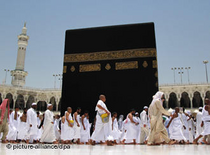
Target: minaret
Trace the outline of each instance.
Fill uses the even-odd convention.
[[[11,73],[12,78],[12,82],[11,82],[13,86],[18,86],[23,87],[25,84],[25,77],[29,74],[25,71],[24,70],[25,60],[26,48],[28,44],[28,42],[29,36],[27,36],[27,32],[26,23],[24,23],[24,28],[23,26],[22,32],[19,36],[18,34],[18,52],[17,57],[16,66],[15,70],[12,70]]]

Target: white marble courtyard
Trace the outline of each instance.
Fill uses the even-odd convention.
[[[0,142],[0,155],[199,155],[209,155],[210,153],[210,145],[162,145],[158,146],[136,145],[118,145],[114,146],[98,145],[94,146],[88,145],[71,145],[66,149],[65,150],[61,149],[19,149],[13,150],[13,145],[17,145],[15,144],[10,144],[11,148],[7,148],[9,144],[1,144]]]

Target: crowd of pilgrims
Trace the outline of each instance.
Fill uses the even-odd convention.
[[[33,103],[30,109],[24,109],[22,113],[17,106],[14,111],[10,109],[9,112],[8,128],[9,128],[8,132],[6,136],[6,142],[15,143],[23,142],[28,143],[45,143],[78,144],[93,144],[91,134],[91,128],[94,132],[96,125],[96,119],[100,119],[100,117],[96,117],[94,122],[92,123],[89,122],[89,116],[88,111],[84,111],[81,115],[81,108],[77,108],[73,114],[72,108],[69,106],[65,112],[64,116],[60,117],[60,115],[54,115],[52,111],[51,111],[53,107],[51,103],[47,105],[47,110],[42,114],[36,110],[37,104]],[[110,123],[111,131],[107,139],[113,143],[111,144],[146,144],[148,137],[150,133],[150,118],[148,115],[148,107],[144,106],[143,110],[139,113],[133,109],[132,109],[124,119],[124,115],[118,115],[117,111],[110,114],[109,120],[107,124]],[[164,125],[170,139],[176,142],[176,144],[190,144],[195,143],[206,144],[210,142],[208,135],[202,138],[198,139],[204,129],[203,116],[202,110],[206,110],[201,107],[200,106],[199,111],[195,117],[188,111],[182,108],[176,107],[174,111],[168,116],[162,115],[162,122]],[[96,141],[94,144],[104,144],[106,140],[102,141]],[[96,111],[98,107],[98,112],[104,108],[96,106]],[[98,132],[104,133],[107,129],[103,127],[103,131]],[[103,100],[99,100],[98,105],[102,104]],[[1,138],[3,134],[2,133],[0,136]],[[92,135],[93,137],[96,135]]]

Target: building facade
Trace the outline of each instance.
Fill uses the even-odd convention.
[[[3,99],[8,98],[10,101],[10,107],[13,108],[18,107],[21,109],[25,108],[23,107],[29,108],[33,102],[37,102],[37,110],[40,111],[45,111],[47,107],[47,103],[49,103],[53,104],[53,111],[59,112],[60,110],[61,104],[60,99],[61,101],[61,90],[59,89],[39,89],[24,87],[17,87],[10,85],[0,85],[0,103],[1,103]],[[159,87],[159,90],[164,92],[165,94],[165,98],[164,107],[169,109],[170,108],[180,107],[184,107],[187,109],[194,109],[204,105],[204,101],[206,97],[210,99],[210,84],[192,84],[190,85],[163,85]]]
[[[35,102],[37,103],[37,110],[40,111],[45,111],[47,107],[47,103],[49,103],[53,104],[53,111],[60,111],[60,107],[61,105],[60,101],[61,97],[61,90],[59,89],[37,89],[25,87],[17,87],[10,85],[0,85],[0,103],[4,100],[2,99],[8,98],[10,101],[10,108],[13,108],[18,107],[21,109],[26,108],[30,108],[32,103]]]

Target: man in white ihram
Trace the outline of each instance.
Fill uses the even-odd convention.
[[[196,137],[195,135],[196,139],[200,134],[201,136],[201,132],[202,134],[204,127],[203,129],[202,122],[202,111],[203,107],[199,107],[199,111],[196,116]],[[202,139],[199,139],[198,142],[201,143],[202,141]]]
[[[32,103],[32,104],[31,108],[27,111],[27,122],[26,120],[28,127],[28,136],[26,141],[27,143],[31,142],[29,143],[34,143],[35,139],[36,140],[38,128],[37,127],[37,115],[35,110],[37,106],[37,103]]]
[[[91,141],[92,145],[96,145],[95,144],[96,141],[101,143],[107,141],[108,136],[110,135],[111,129],[111,118],[110,113],[107,108],[105,103],[106,101],[106,97],[104,95],[100,95],[99,98],[99,100],[96,106],[95,110],[97,111],[96,118],[96,122],[95,129],[91,137]],[[109,116],[109,122],[105,123],[103,123],[101,118],[100,115],[105,114],[106,112]]]
[[[148,107],[146,106],[144,106],[144,110],[142,111],[140,115],[141,123],[140,125],[141,127],[140,142],[140,144],[143,144],[146,138],[148,137],[149,133],[149,128],[147,124],[148,122],[148,114],[147,116]]]
[[[55,143],[53,144],[57,143],[56,140],[54,129],[54,122],[53,117],[54,115],[52,111],[51,113],[52,108],[53,108],[52,104],[48,104],[47,107],[47,111],[46,109],[45,114],[43,126],[43,131],[40,142],[45,143]]]

